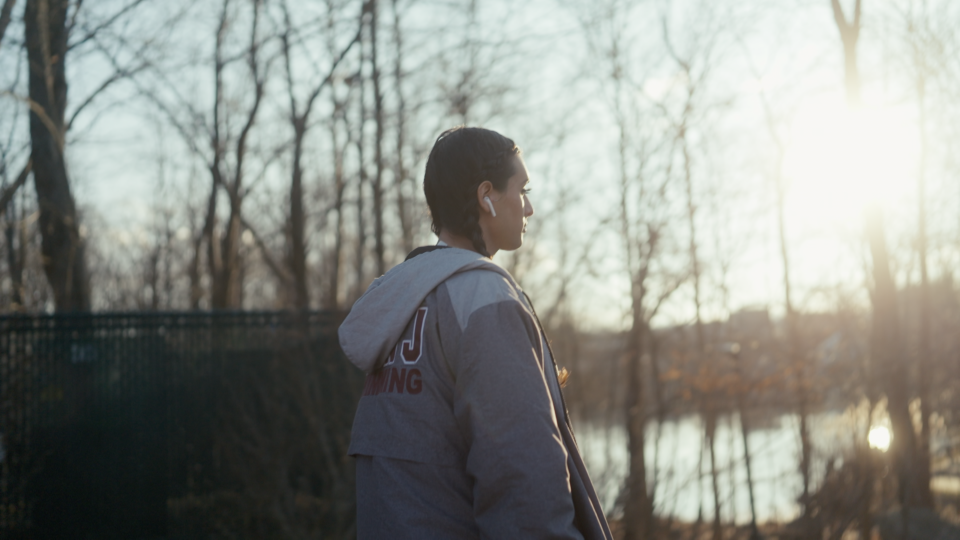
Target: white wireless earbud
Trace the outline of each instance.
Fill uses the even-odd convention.
[[[493,217],[496,217],[497,215],[494,208],[491,199],[485,195],[484,199],[488,206],[491,212]]]

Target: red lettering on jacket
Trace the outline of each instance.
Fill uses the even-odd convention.
[[[387,390],[387,386],[389,379],[389,372],[385,370],[382,370],[382,374],[380,378],[379,383],[377,387],[377,394],[385,392]],[[392,370],[396,368],[391,368]]]
[[[420,394],[423,386],[422,375],[419,369],[413,369],[390,367],[395,364],[397,356],[401,357],[405,365],[416,364],[422,356],[424,330],[426,325],[427,307],[420,307],[415,314],[412,336],[406,340],[401,339],[389,354],[382,368],[367,376],[362,396],[374,396],[386,392],[403,394],[405,389],[408,394]]]
[[[400,369],[392,368],[391,371],[389,386],[389,392],[403,393],[405,382],[407,378],[407,369]]]
[[[422,382],[421,373],[419,369],[414,368],[409,370],[406,382],[406,389],[409,394],[419,394],[422,390]]]
[[[415,368],[409,369],[403,367],[397,368],[388,368],[384,367],[376,372],[367,375],[362,396],[375,396],[382,393],[397,393],[418,394],[422,392],[423,383],[421,370]]]

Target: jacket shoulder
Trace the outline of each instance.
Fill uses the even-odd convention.
[[[502,302],[516,303],[525,310],[526,309],[521,290],[514,285],[506,277],[495,271],[483,269],[473,269],[453,275],[444,283],[460,328],[465,329],[472,314],[485,306]]]

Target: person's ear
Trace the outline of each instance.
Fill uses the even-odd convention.
[[[477,187],[477,203],[484,212],[491,213],[493,212],[491,206],[485,199],[489,198],[494,191],[491,181],[484,181]]]

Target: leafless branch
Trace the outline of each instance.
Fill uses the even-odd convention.
[[[283,45],[290,103],[294,122],[302,121],[305,125],[316,99],[325,87],[332,81],[337,69],[352,49],[361,39],[363,26],[362,21],[358,26],[357,31],[351,40],[340,52],[331,65],[326,76],[315,86],[306,101],[303,113],[299,115],[293,90],[294,86],[292,71],[290,64],[290,51],[291,47],[290,36],[292,25],[288,8],[287,2],[283,2],[282,6],[285,20],[286,28],[281,37]]]
[[[106,79],[80,103],[76,109],[74,110],[65,126],[65,131],[69,131],[74,122],[81,112],[97,98],[101,94],[116,82],[130,78],[148,67],[148,63],[144,62],[137,66],[127,69],[121,68],[116,70],[111,76]]]
[[[9,186],[5,188],[0,196],[0,216],[2,216],[16,192],[26,181],[32,169],[32,159],[29,159],[19,174],[15,182]]]
[[[19,95],[11,91],[2,91],[0,95],[11,97],[26,104],[33,113],[36,114],[41,121],[48,130],[53,138],[59,149],[62,153],[64,146],[64,139],[63,134],[41,105],[28,97]]]
[[[278,279],[285,284],[290,282],[292,279],[287,270],[280,264],[275,259],[271,254],[268,248],[262,238],[251,225],[246,218],[241,217],[241,222],[245,230],[250,232],[265,262]]]
[[[68,52],[79,46],[84,44],[93,39],[103,30],[109,27],[122,17],[143,3],[148,0],[132,0],[131,2],[103,21],[91,29],[81,38],[77,41],[68,45],[67,50]],[[69,29],[70,31],[76,23],[76,16],[80,9],[82,0],[77,3]]]
[[[1,44],[5,33],[5,31],[11,20],[13,7],[16,3],[16,0],[5,0],[2,9],[0,9],[0,42]]]

